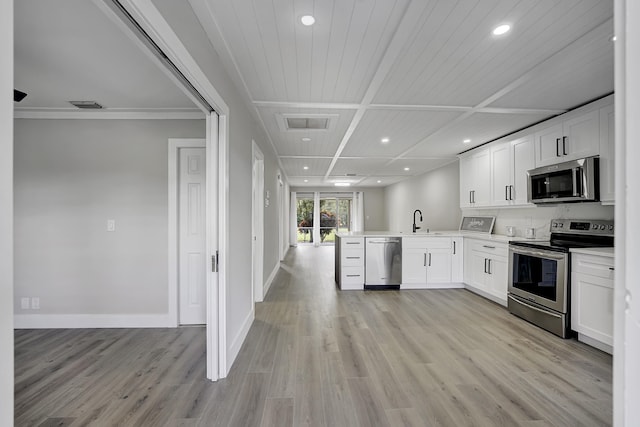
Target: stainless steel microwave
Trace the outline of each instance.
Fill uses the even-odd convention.
[[[528,171],[528,199],[530,203],[586,202],[599,200],[599,157],[589,157],[534,169]]]

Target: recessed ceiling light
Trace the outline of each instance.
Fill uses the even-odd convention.
[[[467,144],[471,142],[471,139],[464,139],[463,142],[465,144]]]
[[[377,183],[381,183],[382,181],[381,180],[377,180]]]
[[[503,25],[500,25],[493,30],[493,34],[496,35],[502,35],[506,33],[510,30],[510,25],[506,24],[501,24]]]
[[[304,142],[308,142],[311,141],[311,138],[307,137],[304,137],[300,139]]]
[[[304,15],[306,16],[302,16],[301,19],[302,24],[306,26],[310,26],[314,24],[315,23],[315,19],[313,16],[309,15]]]
[[[303,168],[304,170],[308,170],[310,168],[308,166],[304,166]]]
[[[308,181],[309,180],[305,179],[304,182],[307,183]]]
[[[347,187],[351,185],[351,183],[345,182],[335,182],[334,185],[340,187]]]
[[[390,142],[390,139],[387,137],[385,137],[381,139],[381,143],[386,144]]]
[[[408,171],[411,169],[408,167],[404,167],[404,171]]]
[[[617,37],[616,36],[612,36],[611,39],[611,41],[615,42],[617,39]]]

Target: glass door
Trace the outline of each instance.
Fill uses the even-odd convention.
[[[313,197],[310,198],[305,197],[297,199],[297,243],[313,243],[313,227],[314,205],[314,201]]]
[[[336,198],[320,198],[320,233],[321,243],[335,243],[335,235],[338,224],[338,204]]]

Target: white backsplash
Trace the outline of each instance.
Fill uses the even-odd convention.
[[[527,228],[535,228],[536,232],[535,239],[547,239],[550,234],[550,221],[555,218],[572,219],[593,219],[614,220],[614,206],[603,206],[598,203],[569,203],[552,206],[540,206],[525,208],[464,209],[461,216],[496,216],[493,234],[507,235],[506,226],[514,226],[516,230],[516,237],[524,237]]]

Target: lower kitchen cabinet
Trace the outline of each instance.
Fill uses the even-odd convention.
[[[433,288],[452,287],[452,264],[454,259],[452,238],[448,237],[412,237],[403,239],[402,284],[400,289],[418,289]],[[460,243],[456,243],[456,249]]]
[[[365,244],[363,237],[344,237],[336,236],[335,253],[335,280],[341,290],[364,290],[365,256]]]
[[[577,332],[579,340],[611,354],[613,343],[613,309],[614,287],[614,273],[613,269],[614,261],[612,257],[581,254],[572,253],[571,282],[571,329]]]
[[[508,275],[508,248],[507,244],[486,241],[478,239],[466,238],[464,246],[464,283],[468,289],[492,300],[506,307],[507,301]]]

